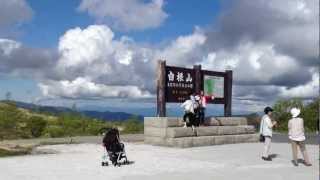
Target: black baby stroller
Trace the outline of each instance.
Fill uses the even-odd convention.
[[[118,129],[113,128],[111,129],[105,133],[103,140],[104,151],[105,153],[103,157],[102,166],[107,166],[109,165],[108,160],[108,156],[109,158],[109,159],[114,166],[120,166],[123,164],[130,164],[130,163],[127,158],[125,151],[124,144],[120,142],[119,133]]]

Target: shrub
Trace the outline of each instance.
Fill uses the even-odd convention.
[[[312,102],[306,105],[301,113],[301,116],[304,120],[305,131],[309,132],[313,132],[317,131],[318,127],[319,115],[319,108],[320,98],[317,98]]]
[[[101,121],[93,120],[93,121],[89,123],[86,129],[86,132],[90,135],[97,135],[101,134],[101,129],[106,128],[108,128],[103,121]]]
[[[126,133],[139,133],[143,132],[144,128],[144,126],[142,122],[137,119],[133,118],[134,119],[129,119],[129,120],[123,123],[124,128],[123,132]]]
[[[278,123],[276,129],[280,131],[288,131],[288,122],[291,118],[290,110],[294,107],[297,107],[301,109],[301,113],[300,118],[301,116],[304,120],[305,131],[308,132],[312,132],[316,131],[317,127],[317,121],[319,117],[319,97],[318,99],[314,99],[311,103],[304,105],[301,99],[298,99],[294,98],[296,99],[283,100],[277,101],[274,105],[273,107],[274,111],[273,115],[275,119]]]
[[[54,138],[58,137],[62,137],[65,136],[64,130],[62,128],[58,126],[48,126],[45,131],[47,136]]]
[[[27,124],[27,128],[29,129],[32,136],[33,137],[40,137],[42,134],[47,124],[47,121],[42,118],[43,117],[37,116],[31,116]]]
[[[20,136],[18,135],[22,133],[23,133],[19,125],[20,122],[25,122],[27,118],[27,116],[25,115],[20,111],[16,108],[15,104],[12,103],[6,104],[0,108],[0,139],[14,139]]]

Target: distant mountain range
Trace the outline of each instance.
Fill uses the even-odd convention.
[[[106,111],[117,112],[124,112],[130,114],[138,114],[145,117],[149,117],[156,116],[156,107],[135,107],[129,106],[131,107],[125,107],[101,105],[85,105],[81,104],[77,107],[79,111],[93,111],[102,112]]]
[[[86,110],[82,110],[80,111],[75,111],[82,114],[84,114],[83,115],[91,118],[95,118],[110,121],[122,121],[127,120],[133,117],[134,117],[140,120],[143,120],[143,116],[129,113],[122,112],[118,112],[104,111],[104,112],[89,110],[91,111]],[[33,111],[51,113],[55,115],[57,115],[63,113],[74,112],[74,110],[70,108],[64,107],[50,106],[34,105],[36,104],[21,102],[17,101],[13,101],[16,105],[17,107]]]
[[[127,107],[123,108],[119,107],[101,106],[90,106],[83,106],[77,107],[77,112],[78,112],[88,117],[92,118],[96,118],[109,121],[123,121],[133,117],[133,116],[142,121],[144,117],[156,116],[156,107]],[[70,112],[75,112],[71,108],[58,106],[36,105],[31,103],[27,103],[18,101],[13,101],[18,107],[34,111],[51,113],[57,115],[61,113]],[[176,104],[176,106],[167,107],[167,115],[170,117],[183,117],[183,111],[179,104]],[[223,116],[223,106],[209,106],[206,111],[206,116]],[[241,112],[233,111],[234,116],[245,116],[253,112],[249,112],[243,111]],[[0,102],[1,104],[1,99]]]

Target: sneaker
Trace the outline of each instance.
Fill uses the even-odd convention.
[[[304,165],[310,167],[308,166],[312,166],[312,164],[310,163],[306,163],[306,161],[303,162]]]
[[[295,166],[298,166],[298,161],[294,160],[292,160],[292,164]]]
[[[261,158],[265,161],[271,161],[273,160],[269,157],[263,157]]]

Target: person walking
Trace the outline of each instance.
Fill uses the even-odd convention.
[[[264,147],[262,157],[263,160],[268,161],[272,161],[271,157],[269,155],[269,151],[270,151],[273,128],[277,123],[276,121],[272,121],[271,118],[271,117],[273,110],[271,107],[266,107],[264,110],[265,115],[262,117],[260,125],[260,133],[264,138]]]
[[[299,147],[304,159],[304,164],[307,166],[312,166],[312,165],[309,160],[308,154],[305,146],[305,142],[304,125],[304,121],[302,118],[298,117],[301,111],[297,108],[292,108],[290,112],[292,116],[292,117],[288,122],[288,132],[289,138],[291,142],[292,150],[292,154],[293,158],[292,163],[295,165],[293,166],[298,166],[298,162],[297,158],[298,148]]]

